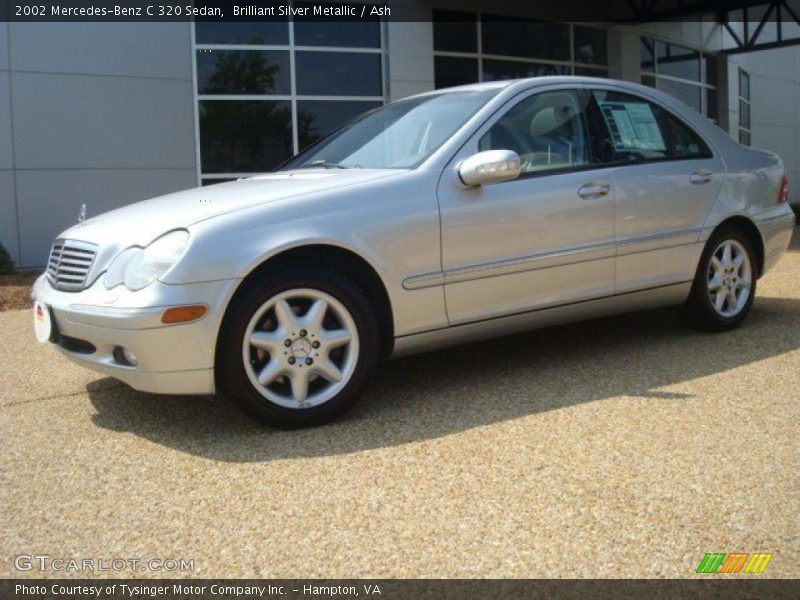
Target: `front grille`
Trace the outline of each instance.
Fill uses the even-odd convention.
[[[96,246],[90,243],[73,240],[57,239],[52,247],[47,269],[47,275],[51,285],[57,289],[67,291],[78,291],[84,288],[88,274],[95,258]]]

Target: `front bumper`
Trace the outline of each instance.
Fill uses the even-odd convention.
[[[240,281],[235,279],[182,285],[168,285],[158,281],[138,292],[131,292],[121,286],[107,291],[100,280],[81,292],[65,292],[54,289],[43,274],[34,284],[32,296],[49,306],[57,333],[53,341],[56,348],[73,361],[85,367],[119,379],[138,390],[166,394],[211,394],[215,392],[213,371],[216,340],[225,305]],[[170,306],[205,304],[209,310],[203,318],[189,323],[166,325],[161,322],[162,313]],[[123,348],[136,357],[136,365],[122,363],[115,348]]]

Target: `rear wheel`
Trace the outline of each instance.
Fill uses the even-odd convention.
[[[377,326],[365,294],[354,284],[339,273],[308,265],[296,265],[266,272],[239,294],[230,307],[221,334],[217,363],[218,377],[226,394],[248,414],[264,422],[283,427],[300,427],[318,424],[333,418],[345,410],[354,402],[367,374],[374,364],[378,345]]]
[[[737,228],[724,228],[717,231],[710,239],[704,251],[700,261],[690,296],[684,306],[684,312],[692,326],[705,331],[725,331],[737,327],[746,317],[750,310],[756,292],[757,268],[752,242],[747,235]]]

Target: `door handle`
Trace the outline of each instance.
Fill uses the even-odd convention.
[[[603,197],[609,194],[611,190],[611,185],[607,183],[599,183],[594,182],[583,185],[578,191],[578,195],[582,198],[587,199],[591,199]]]
[[[699,185],[704,184],[711,182],[713,178],[713,174],[709,171],[705,170],[698,170],[691,174],[690,179],[691,183],[695,185]]]

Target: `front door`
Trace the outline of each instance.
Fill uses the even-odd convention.
[[[613,190],[611,169],[592,169],[586,111],[590,97],[574,89],[549,89],[512,100],[499,115],[484,125],[454,158],[441,179],[438,190],[442,230],[442,254],[447,312],[451,326],[609,295],[614,293],[614,269]],[[476,152],[493,149],[515,150],[521,157],[522,173],[516,180],[468,189],[459,181],[456,164]]]

